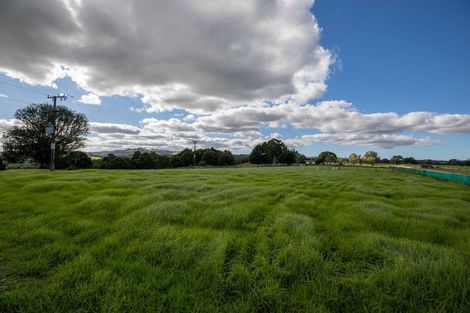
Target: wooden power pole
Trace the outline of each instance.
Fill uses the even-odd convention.
[[[193,141],[194,146],[193,149],[193,167],[197,166],[196,165],[196,147],[197,141]]]
[[[48,99],[53,99],[52,121],[51,142],[51,146],[50,165],[50,169],[51,171],[55,170],[55,163],[56,137],[55,139],[56,131],[56,115],[57,99],[62,100],[62,101],[67,99],[67,96],[63,93],[59,93],[58,95],[54,96],[47,96]]]

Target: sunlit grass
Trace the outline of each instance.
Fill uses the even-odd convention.
[[[288,168],[268,168],[131,171],[65,171],[13,170],[0,173],[0,312],[337,312],[470,312],[470,187],[424,177],[370,168],[331,170],[327,168],[292,167]]]

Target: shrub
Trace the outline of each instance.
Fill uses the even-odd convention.
[[[5,162],[4,162],[2,157],[0,154],[0,170],[5,170],[6,168]]]
[[[67,155],[63,158],[57,160],[56,163],[56,168],[61,169],[69,169],[71,168],[76,169],[80,169],[91,168],[92,166],[92,161],[90,157],[84,152],[80,151],[73,151]]]

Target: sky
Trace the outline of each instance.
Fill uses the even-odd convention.
[[[47,96],[65,92],[69,97],[62,104],[87,116],[90,122],[90,133],[84,151],[98,151],[140,147],[176,151],[192,146],[192,141],[197,140],[199,146],[230,150],[235,153],[249,153],[254,145],[272,138],[280,138],[291,147],[311,157],[327,149],[341,156],[375,150],[382,158],[398,155],[438,159],[469,159],[470,155],[470,4],[467,0],[439,1],[332,0],[182,1],[150,0],[119,1],[109,0],[0,1],[0,133],[20,123],[14,119],[15,111],[30,103],[47,103]]]

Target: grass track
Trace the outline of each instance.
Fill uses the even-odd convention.
[[[132,171],[62,171],[53,172],[22,170],[0,172],[0,312],[346,312],[470,312],[470,187],[414,175],[371,169],[346,169],[338,171],[313,167],[293,168],[268,168]]]

